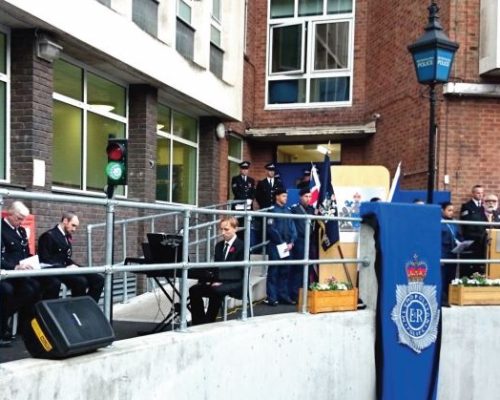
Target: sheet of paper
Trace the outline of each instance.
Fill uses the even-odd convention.
[[[285,258],[290,256],[290,254],[287,243],[285,241],[284,243],[278,244],[277,247],[278,253],[280,258]]]
[[[20,265],[32,265],[30,266],[34,269],[39,269],[41,268],[38,255],[35,255],[24,259],[19,262]]]
[[[474,241],[472,240],[464,240],[466,241],[458,242],[456,246],[452,251],[453,254],[459,254],[467,250],[471,245]]]

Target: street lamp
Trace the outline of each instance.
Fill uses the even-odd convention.
[[[428,23],[422,36],[415,42],[407,47],[412,55],[417,75],[418,82],[429,86],[430,111],[429,136],[428,173],[427,198],[427,203],[432,205],[435,176],[436,136],[435,110],[436,100],[435,85],[448,82],[449,76],[455,53],[459,46],[457,43],[450,41],[444,32],[439,20],[438,14],[439,8],[434,0],[428,8],[429,12]]]

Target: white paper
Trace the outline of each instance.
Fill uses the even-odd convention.
[[[37,186],[44,187],[45,185],[45,173],[46,171],[45,160],[33,159],[33,186]]]
[[[453,254],[459,254],[463,252],[469,248],[474,241],[472,240],[464,240],[466,241],[458,242],[457,240],[457,244],[456,246],[452,251]]]
[[[235,206],[235,210],[245,210],[245,204],[236,204]]]
[[[34,269],[39,269],[41,268],[38,255],[35,255],[24,259],[19,262],[20,265],[29,265]]]
[[[287,243],[285,242],[280,244],[276,245],[278,252],[280,258],[285,258],[290,256],[290,254]]]

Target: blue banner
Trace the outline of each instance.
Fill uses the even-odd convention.
[[[436,398],[440,344],[441,315],[440,226],[441,215],[439,206],[416,205],[374,202],[361,204],[361,214],[365,221],[375,226],[377,253],[375,266],[378,281],[376,355],[377,367],[377,399],[382,400],[424,400]]]
[[[325,154],[324,162],[323,162],[320,173],[320,188],[317,206],[320,215],[334,216],[337,217],[338,213],[337,205],[331,178],[331,167],[329,155]],[[325,222],[323,230],[320,234],[320,241],[322,246],[325,251],[339,241],[340,237],[339,228],[339,224],[337,220],[330,220]]]

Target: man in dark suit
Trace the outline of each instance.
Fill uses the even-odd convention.
[[[243,200],[247,203],[242,204],[242,207],[237,207],[234,209],[245,209],[244,205],[246,204],[248,209],[253,209],[252,204],[253,200],[255,196],[255,181],[252,177],[248,176],[249,167],[251,163],[248,161],[244,161],[239,164],[240,170],[240,174],[236,176],[232,177],[231,183],[231,187],[234,198],[234,200]]]
[[[1,283],[0,292],[0,339],[4,345],[11,340],[7,325],[9,317],[19,311],[21,327],[32,311],[32,307],[41,297],[42,287],[50,293],[59,292],[57,282],[50,277],[36,278],[27,277],[10,279]],[[21,225],[29,214],[29,210],[21,201],[14,201],[8,209],[8,215],[2,219],[1,244],[1,268],[8,270],[33,270],[36,266],[33,261],[26,260],[30,255],[27,231]]]
[[[299,189],[309,189],[310,185],[310,181],[311,177],[310,178],[311,173],[311,170],[307,168],[303,172],[303,176],[298,184],[297,184],[296,188]]]
[[[266,173],[266,178],[258,182],[255,195],[257,201],[260,209],[271,207],[275,201],[275,193],[277,189],[282,187],[281,181],[275,178],[275,167],[274,163],[269,163],[265,165]]]
[[[242,290],[243,268],[239,267],[221,268],[215,274],[213,280],[207,281],[200,281],[189,289],[192,320],[192,324],[195,325],[206,323],[215,322],[225,296],[229,294],[234,297],[241,297]],[[231,216],[222,219],[220,225],[221,232],[224,240],[218,242],[215,248],[214,259],[215,262],[221,262],[242,261],[244,257],[244,244],[236,235],[236,231],[238,227],[238,223],[236,218]],[[205,312],[203,301],[203,297],[207,297],[209,300],[207,311]]]
[[[40,261],[49,264],[60,267],[75,268],[79,267],[72,259],[72,236],[79,225],[79,220],[76,214],[72,212],[65,212],[60,223],[53,228],[43,233],[39,239],[38,249]],[[88,295],[98,302],[102,292],[104,284],[104,277],[100,274],[80,274],[78,275],[66,275],[58,276],[57,279],[65,284],[71,291],[73,297]]]
[[[467,202],[462,204],[460,214],[460,219],[466,221],[483,222],[487,221],[483,204],[484,188],[480,185],[475,185],[472,189],[472,198]],[[468,253],[464,253],[463,257],[471,259],[483,259],[486,257],[485,236],[485,226],[469,225],[462,225],[462,235],[465,240],[473,240],[473,242]],[[469,265],[462,265],[460,275],[463,276],[469,276],[475,272],[484,273],[484,265],[474,264]]]

